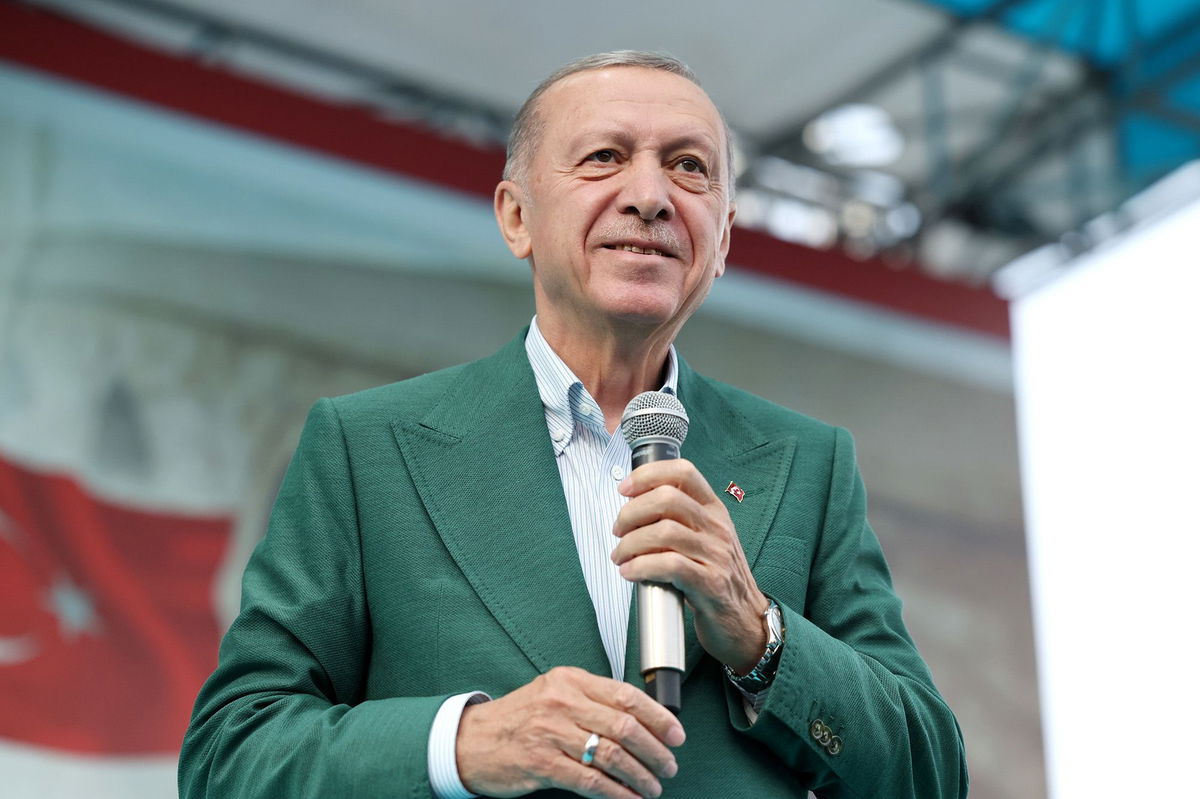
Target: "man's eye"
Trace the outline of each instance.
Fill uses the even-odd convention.
[[[612,150],[607,149],[603,149],[590,154],[585,160],[595,161],[601,163],[610,163],[615,160],[616,156]]]
[[[685,172],[702,174],[706,172],[704,164],[696,158],[683,158],[676,165]]]

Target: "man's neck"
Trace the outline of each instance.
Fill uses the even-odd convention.
[[[604,415],[606,427],[611,434],[619,425],[621,416],[632,397],[644,391],[662,388],[671,339],[664,336],[618,335],[588,329],[584,336],[579,329],[569,329],[539,315],[537,327],[552,349],[581,381]]]

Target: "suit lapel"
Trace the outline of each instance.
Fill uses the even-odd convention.
[[[467,365],[439,405],[421,423],[393,423],[400,449],[422,501],[452,557],[494,617],[540,672],[562,664],[577,665],[599,675],[610,671],[572,535],[569,516],[536,383],[524,349],[523,333],[493,357]]]
[[[570,520],[535,380],[525,354],[523,333],[493,357],[467,365],[438,405],[421,422],[395,421],[392,426],[402,455],[424,505],[452,557],[494,617],[540,672],[568,663],[598,674],[611,673],[571,532]],[[749,563],[753,567],[780,502],[794,452],[794,438],[767,440],[719,392],[680,361],[679,395],[692,421],[681,455],[694,463],[728,507]],[[625,663],[625,681],[640,682],[636,600],[631,608]],[[685,616],[686,679],[702,656],[690,609]],[[731,480],[746,492],[741,503],[724,491]]]
[[[681,456],[692,461],[727,507],[750,565],[754,566],[780,502],[794,455],[794,438],[767,438],[747,421],[736,407],[719,394],[705,378],[698,375],[680,360],[679,396],[690,418],[688,435],[681,449]],[[626,681],[640,680],[640,649],[637,633],[636,600],[632,608],[626,655]],[[689,608],[685,613],[686,679],[704,653],[695,633],[693,614]],[[741,502],[724,490],[732,480],[746,492]]]

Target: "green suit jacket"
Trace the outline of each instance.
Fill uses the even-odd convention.
[[[426,761],[429,729],[440,703],[453,694],[477,690],[503,696],[557,665],[574,665],[608,677],[610,671],[576,550],[553,450],[522,335],[490,358],[356,394],[315,404],[272,513],[269,530],[246,568],[241,612],[222,642],[219,666],[200,692],[179,761],[181,798],[306,797],[385,799],[431,797]],[[810,789],[822,796],[930,799],[965,796],[967,783],[960,732],[906,631],[881,550],[865,519],[865,497],[848,434],[707,378],[680,364],[679,395],[692,420],[683,450],[726,502],[759,586],[782,605],[788,637],[776,678],[756,723],[749,725],[739,696],[697,642],[690,616],[681,719],[689,738],[676,752],[679,775],[663,782],[666,797],[804,797]],[[639,682],[636,618],[631,618],[626,679]],[[742,503],[722,491],[731,479],[746,491]]]

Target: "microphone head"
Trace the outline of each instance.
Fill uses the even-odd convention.
[[[664,438],[672,440],[677,446],[681,446],[688,432],[689,419],[682,404],[674,395],[659,391],[648,391],[635,396],[628,404],[622,416],[620,425],[623,436],[633,450],[638,442],[648,438]]]

